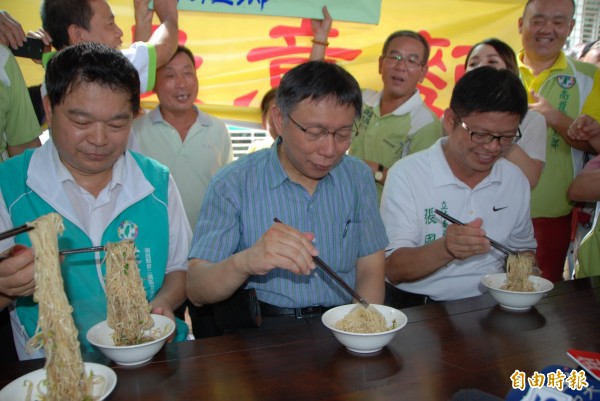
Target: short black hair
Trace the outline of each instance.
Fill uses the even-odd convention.
[[[518,114],[521,122],[528,110],[527,94],[519,77],[509,70],[499,70],[488,66],[484,66],[467,72],[456,84],[453,90],[449,107],[460,117],[466,117],[473,113],[498,112],[504,112]]]
[[[128,59],[119,51],[99,43],[87,42],[66,47],[51,58],[46,68],[45,82],[49,100],[52,107],[63,102],[67,94],[82,83],[94,83],[112,90],[129,94],[131,109],[134,116],[138,115],[140,108],[140,82],[138,72]]]
[[[52,44],[58,51],[69,45],[68,27],[71,25],[77,25],[89,31],[90,26],[90,22],[93,16],[93,12],[90,4],[90,0],[43,0],[41,5],[40,12],[43,29],[49,34],[52,39]]]
[[[169,62],[175,58],[178,54],[183,53],[187,55],[190,60],[191,60],[193,65],[195,66],[195,60],[193,52],[188,48],[187,47],[182,45],[178,45],[175,51],[169,60]]]
[[[300,64],[288,71],[283,77],[277,90],[276,103],[283,116],[288,117],[300,102],[307,99],[316,102],[326,98],[335,98],[338,105],[354,107],[356,119],[360,116],[362,109],[362,93],[359,85],[355,78],[347,71],[336,64],[323,61],[311,61]]]
[[[261,112],[261,117],[265,117],[269,109],[269,106],[271,102],[275,99],[277,92],[277,88],[271,88],[266,92],[261,100],[260,106]]]

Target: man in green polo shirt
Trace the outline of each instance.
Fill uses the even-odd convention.
[[[594,65],[578,62],[567,57],[562,50],[567,38],[573,29],[575,5],[573,0],[529,0],[525,6],[523,16],[517,21],[523,47],[518,56],[521,78],[529,95],[530,109],[537,110],[544,115],[548,127],[546,163],[538,184],[532,191],[531,211],[538,248],[537,252],[538,264],[545,277],[553,281],[560,281],[570,240],[572,206],[567,196],[567,190],[574,177],[582,167],[584,152],[593,150],[588,142],[572,140],[567,135],[567,130],[575,118],[582,114],[586,114],[600,121],[600,101],[593,102],[600,94],[600,72]]]
[[[358,135],[353,139],[349,153],[365,161],[372,171],[377,185],[378,197],[380,201],[388,170],[395,162],[407,155],[428,148],[442,136],[442,126],[439,119],[424,102],[417,87],[424,80],[428,70],[428,60],[430,52],[429,44],[422,35],[413,31],[401,30],[391,33],[384,43],[382,53],[379,58],[379,73],[382,77],[383,89],[379,92],[369,89],[363,90],[363,106],[362,115],[357,125]],[[320,25],[313,24],[313,48],[311,54],[312,60],[324,58],[331,21],[331,17],[324,8],[324,23]]]

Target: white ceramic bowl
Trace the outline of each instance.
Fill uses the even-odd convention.
[[[99,323],[89,329],[86,336],[88,341],[117,364],[129,366],[141,364],[150,360],[162,347],[168,337],[172,334],[175,329],[175,323],[170,318],[161,315],[151,314],[155,326],[145,331],[145,335],[155,337],[155,340],[137,345],[127,346],[115,346],[112,336],[114,330],[107,325],[106,320]]]
[[[511,291],[500,289],[500,287],[506,284],[507,280],[506,273],[499,273],[484,276],[480,282],[486,287],[492,296],[500,305],[504,309],[511,311],[527,311],[534,305],[548,292],[554,288],[553,283],[548,280],[538,276],[530,275],[529,279],[533,284],[534,288],[534,292],[523,292]]]
[[[37,400],[43,398],[39,393],[39,389],[45,394],[47,393],[46,382],[46,368],[31,372],[16,379],[4,387],[0,392],[0,401],[6,401],[23,400],[27,399],[28,388],[25,382],[31,382],[33,385],[33,399]],[[105,399],[113,390],[117,382],[117,377],[114,371],[110,368],[100,364],[85,362],[84,365],[87,376],[93,371],[94,376],[102,376],[104,380],[94,385],[92,389],[92,393],[94,400],[101,401]]]
[[[358,353],[373,353],[379,351],[391,341],[398,331],[407,324],[407,318],[404,313],[396,309],[384,305],[370,304],[385,316],[387,327],[392,326],[395,322],[395,327],[391,330],[379,333],[352,333],[335,328],[335,324],[342,319],[355,308],[358,304],[349,304],[333,308],[325,312],[322,317],[323,324],[332,331],[337,340],[349,350]]]

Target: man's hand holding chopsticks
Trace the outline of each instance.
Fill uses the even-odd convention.
[[[274,223],[252,247],[244,251],[246,260],[245,264],[249,269],[248,274],[255,275],[262,275],[266,274],[274,268],[278,267],[289,270],[297,274],[309,275],[316,267],[312,256],[318,256],[318,251],[311,241],[315,236],[311,233],[304,233],[289,226],[282,223]]]
[[[21,245],[16,245],[7,252],[8,257],[0,262],[0,308],[5,306],[12,301],[16,297],[32,295],[35,289],[34,272],[34,254],[32,249]]]
[[[463,260],[475,255],[489,252],[491,248],[490,241],[485,237],[486,233],[481,227],[483,222],[481,218],[477,218],[465,225],[453,224],[448,226],[444,239],[446,248],[448,252],[454,259]]]

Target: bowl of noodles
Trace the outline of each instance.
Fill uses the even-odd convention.
[[[336,339],[350,351],[361,354],[375,353],[390,343],[398,331],[407,324],[407,318],[404,313],[396,309],[383,305],[371,304],[368,309],[356,304],[349,304],[333,308],[324,313],[322,317],[323,324],[331,330]]]
[[[87,340],[111,360],[120,365],[130,366],[142,364],[148,361],[161,349],[168,338],[175,331],[175,323],[168,317],[160,315],[152,314],[153,326],[145,330],[141,339],[137,344],[123,345],[116,345],[113,338],[114,330],[109,327],[106,320],[99,323],[88,330],[87,335]]]
[[[506,273],[491,274],[483,277],[481,282],[492,296],[500,305],[503,309],[520,312],[529,310],[534,305],[548,292],[554,288],[553,283],[548,280],[533,274],[535,259],[531,253],[523,252],[509,255],[506,262]]]
[[[546,293],[553,289],[553,283],[546,279],[533,275],[529,275],[526,279],[529,284],[526,288],[521,287],[516,289],[510,287],[508,282],[507,273],[498,273],[484,276],[480,282],[486,287],[493,298],[497,301],[501,308],[510,311],[522,312],[530,310],[533,306],[543,298]]]

